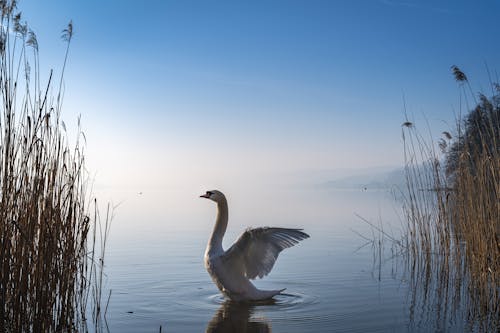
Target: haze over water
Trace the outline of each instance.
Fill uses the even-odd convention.
[[[224,332],[237,332],[246,327],[249,331],[268,328],[273,332],[328,332],[338,331],[361,332],[413,331],[432,330],[435,324],[432,319],[424,317],[411,321],[409,315],[409,290],[405,281],[403,265],[397,260],[390,260],[391,253],[384,253],[382,264],[375,260],[373,249],[358,233],[371,237],[372,229],[357,217],[355,213],[376,223],[381,219],[387,224],[395,227],[390,231],[397,233],[399,224],[398,205],[387,190],[365,191],[358,189],[346,190],[294,187],[271,188],[264,186],[256,186],[248,190],[242,189],[228,194],[230,218],[223,247],[228,248],[247,227],[268,226],[301,227],[312,236],[298,245],[282,252],[271,274],[262,280],[255,281],[258,287],[271,289],[286,288],[287,295],[276,297],[275,303],[246,306],[232,304],[225,301],[203,267],[203,253],[214,222],[216,210],[212,203],[198,198],[198,193],[185,190],[132,192],[116,211],[106,260],[107,288],[113,289],[107,317],[110,330],[124,332],[153,332],[161,328],[168,332],[198,332],[217,328]],[[462,327],[459,321],[449,327]]]

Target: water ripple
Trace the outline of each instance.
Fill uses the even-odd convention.
[[[315,304],[319,303],[318,297],[299,293],[284,293],[276,296],[272,299],[268,300],[258,301],[249,302],[250,305],[257,307],[273,306],[278,307],[282,309],[291,309],[299,307],[303,307],[311,304]],[[206,301],[210,304],[218,305],[222,305],[228,301],[222,294],[218,293],[206,297]]]

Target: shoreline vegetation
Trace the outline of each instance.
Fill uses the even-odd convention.
[[[500,165],[500,85],[491,82],[492,98],[479,93],[479,102],[472,94],[472,89],[466,76],[457,66],[452,66],[452,72],[461,90],[461,97],[466,101],[469,96],[476,104],[469,112],[464,116],[459,115],[454,135],[443,131],[443,137],[435,144],[424,139],[411,122],[403,123],[407,188],[404,200],[404,209],[406,216],[406,235],[404,244],[407,260],[413,279],[413,287],[425,293],[433,290],[439,319],[446,320],[448,315],[453,315],[453,309],[461,309],[467,328],[474,331],[493,331],[499,327],[500,309]],[[421,168],[427,168],[431,173],[421,172]]]
[[[91,198],[90,182],[85,166],[85,136],[81,130],[79,119],[75,144],[70,143],[64,122],[61,118],[63,94],[63,79],[73,32],[72,22],[63,30],[62,39],[67,45],[60,77],[56,79],[51,70],[46,82],[41,79],[37,38],[17,9],[17,1],[0,1],[0,179],[0,332],[55,332],[90,331],[101,331],[106,308],[102,301],[104,251],[111,218],[110,206],[102,224],[96,200]],[[55,89],[56,97],[51,94]]]
[[[389,242],[393,258],[402,259],[404,266],[404,278],[409,283],[410,296],[409,303],[410,327],[418,328],[432,321],[436,331],[446,331],[451,322],[469,331],[482,332],[496,332],[500,326],[500,94],[500,84],[491,83],[491,98],[479,93],[479,101],[475,98],[466,75],[457,67],[453,65],[452,72],[459,85],[461,99],[469,111],[465,116],[458,115],[454,133],[442,132],[442,138],[436,142],[425,137],[410,120],[401,124],[405,163],[405,187],[394,191],[394,196],[403,203],[402,230],[401,239],[385,231],[381,222],[378,226],[360,217],[365,222],[372,226],[373,232],[372,242],[375,262],[382,263],[384,240]],[[467,99],[474,101],[475,107],[470,109]]]

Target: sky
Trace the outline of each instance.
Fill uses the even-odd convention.
[[[452,127],[460,102],[460,89],[452,77],[450,67],[456,64],[469,76],[473,91],[489,92],[489,76],[495,77],[500,69],[499,25],[500,1],[349,0],[215,1],[166,0],[162,1],[105,1],[21,0],[17,6],[38,37],[42,70],[61,70],[65,47],[60,38],[62,30],[71,19],[75,30],[65,74],[65,95],[63,115],[69,131],[76,126],[77,115],[81,114],[82,126],[87,138],[87,165],[98,186],[141,188],[190,186],[198,188],[240,186],[264,179],[280,184],[305,175],[331,178],[331,172],[401,165],[403,158],[401,127],[406,113],[421,127],[429,126],[435,138]]]

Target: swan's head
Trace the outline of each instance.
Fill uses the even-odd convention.
[[[200,196],[202,198],[206,198],[218,203],[221,202],[225,201],[226,199],[223,193],[217,190],[211,190]]]

